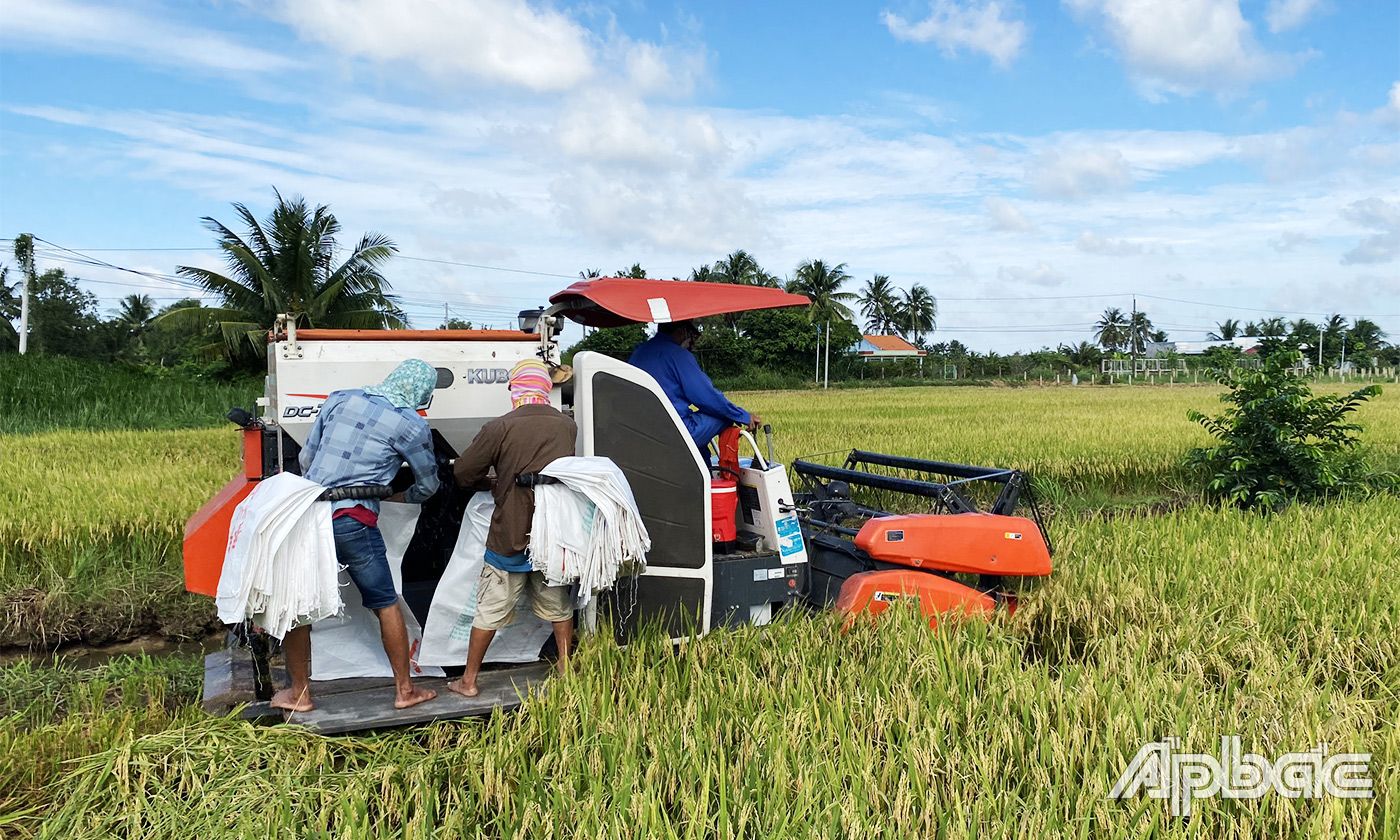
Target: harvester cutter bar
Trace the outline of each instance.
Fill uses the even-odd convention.
[[[814,509],[822,503],[822,481],[840,481],[850,485],[932,499],[950,514],[970,513],[980,510],[975,503],[958,486],[974,482],[986,482],[1001,486],[1001,490],[987,512],[999,515],[1014,516],[1024,494],[1030,503],[1032,516],[1053,554],[1053,548],[1027,474],[1019,470],[960,464],[879,453],[856,449],[850,452],[841,468],[798,459],[792,465],[794,473],[802,477],[818,497],[811,505]],[[855,530],[838,526],[830,517],[819,515],[802,517],[809,525],[852,536]],[[861,516],[876,517],[891,515],[876,508],[848,503],[846,510]],[[888,475],[868,468],[898,471],[899,475]],[[887,508],[882,497],[875,502]]]

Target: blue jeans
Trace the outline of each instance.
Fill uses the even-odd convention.
[[[699,450],[705,463],[709,463],[710,454],[708,450],[709,444],[718,434],[733,423],[725,419],[704,414],[698,411],[692,411],[680,418]]]
[[[378,528],[366,525],[348,516],[341,516],[332,520],[337,557],[362,595],[363,605],[370,610],[378,610],[395,604],[399,598],[388,562],[385,544]]]

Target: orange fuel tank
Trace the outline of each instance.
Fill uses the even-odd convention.
[[[876,560],[919,568],[1004,576],[1043,576],[1051,573],[1050,551],[1037,524],[1029,518],[975,512],[958,514],[922,514],[882,517],[868,520],[855,537],[855,545]]]

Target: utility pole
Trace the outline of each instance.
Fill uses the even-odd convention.
[[[27,353],[29,325],[29,306],[31,287],[31,279],[35,273],[33,258],[32,234],[20,234],[15,241],[15,255],[20,264],[22,277],[21,308],[18,352],[22,355]]]
[[[1348,334],[1345,330],[1342,335],[1341,360],[1340,359],[1339,368],[1340,372],[1345,373],[1345,361],[1346,339]]]
[[[829,387],[829,367],[830,345],[830,334],[831,330],[830,321],[828,318],[826,325],[825,334],[826,341],[823,386],[824,390]]]
[[[1318,370],[1320,375],[1322,373],[1323,361],[1323,332],[1321,328],[1319,328],[1318,352]]]
[[[820,324],[815,325],[818,335],[818,341],[816,346],[814,376],[814,383],[820,383],[821,379],[820,373],[822,341],[822,329]]]
[[[442,329],[447,330],[450,324],[449,307],[445,301],[444,306],[444,317]]]
[[[1129,374],[1129,382],[1132,382],[1136,370],[1137,318],[1136,298],[1134,294],[1132,304],[1132,313],[1129,330],[1130,356],[1131,366]]]

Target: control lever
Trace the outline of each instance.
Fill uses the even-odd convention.
[[[774,455],[771,424],[764,423],[763,428],[766,437],[767,453],[768,457],[767,459],[770,464],[775,461]]]

